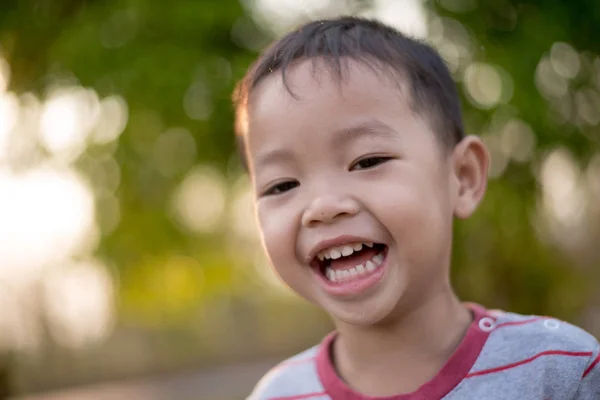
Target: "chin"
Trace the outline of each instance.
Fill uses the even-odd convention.
[[[345,307],[328,307],[326,310],[335,322],[340,322],[344,324],[360,327],[367,327],[384,324],[392,317],[397,306],[399,299],[388,299],[374,298],[366,302],[359,304],[349,304]]]
[[[336,323],[338,321],[345,324],[364,328],[379,325],[379,323],[386,318],[384,318],[374,315],[357,315],[334,315],[333,318]]]

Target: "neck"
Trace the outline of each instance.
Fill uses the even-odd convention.
[[[439,294],[407,312],[399,312],[392,320],[378,326],[361,327],[338,323],[338,337],[334,344],[334,363],[339,373],[352,386],[366,394],[375,395],[385,395],[413,391],[434,376],[444,364],[459,344],[467,330],[472,318],[469,312],[449,287],[445,292]]]

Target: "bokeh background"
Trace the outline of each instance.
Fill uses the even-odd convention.
[[[460,295],[469,300],[522,313],[552,315],[577,324],[600,337],[600,40],[600,3],[596,0],[484,0],[216,0],[2,0],[0,7],[0,398],[56,399],[243,399],[260,375],[275,362],[317,342],[331,327],[327,317],[288,292],[269,271],[256,232],[249,186],[235,152],[230,96],[235,83],[268,42],[307,19],[345,14],[375,17],[433,44],[447,60],[460,88],[468,133],[482,134],[492,154],[489,193],[475,217],[456,226],[453,280]]]

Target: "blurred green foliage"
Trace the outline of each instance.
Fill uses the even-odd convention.
[[[262,47],[274,36],[267,26],[258,26],[250,16],[248,2],[193,0],[170,1],[148,0],[4,0],[0,5],[0,49],[11,67],[10,91],[43,94],[52,87],[74,83],[95,89],[101,97],[117,93],[127,101],[129,112],[128,126],[116,145],[92,146],[76,165],[93,178],[95,157],[112,153],[120,166],[120,184],[116,193],[120,208],[120,223],[103,237],[98,252],[112,267],[118,287],[118,322],[110,350],[94,348],[77,357],[49,350],[35,357],[26,356],[18,366],[21,388],[30,390],[140,372],[290,353],[314,342],[329,328],[327,319],[319,312],[267,284],[254,267],[260,250],[258,242],[238,243],[225,222],[208,233],[194,233],[175,224],[169,210],[170,197],[195,163],[215,167],[224,175],[230,194],[243,175],[235,154],[230,96],[234,85]],[[466,39],[470,60],[500,67],[509,77],[512,97],[491,107],[483,107],[470,97],[464,78],[464,64],[455,70],[463,101],[468,132],[494,134],[496,120],[515,118],[526,122],[535,136],[534,154],[520,162],[510,161],[490,183],[488,194],[480,210],[471,220],[457,223],[452,277],[461,296],[469,300],[524,313],[549,314],[591,327],[585,310],[600,307],[598,292],[600,251],[592,244],[566,249],[541,232],[537,223],[540,206],[540,165],[551,150],[561,147],[571,152],[582,172],[600,149],[600,125],[578,120],[578,89],[600,90],[600,41],[596,40],[600,20],[599,1],[441,0],[425,4],[444,28],[440,40]],[[564,97],[553,99],[541,93],[536,78],[541,58],[547,56],[557,41],[567,43],[578,52],[580,67],[575,77],[568,80],[569,109],[564,117]],[[173,128],[186,128],[196,141],[187,161],[176,164],[189,149],[163,147],[163,156],[175,167],[169,170],[158,168],[153,146],[164,131]],[[97,208],[100,226],[105,210],[99,183]],[[594,224],[588,236],[589,243],[600,240],[600,229]],[[196,109],[185,108],[187,96],[195,96]],[[369,7],[370,1],[349,1],[358,9]]]

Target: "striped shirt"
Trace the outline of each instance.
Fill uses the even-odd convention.
[[[456,400],[460,399],[499,400],[561,400],[572,399],[600,400],[600,345],[594,337],[573,325],[549,317],[527,316],[510,313],[486,310],[473,304],[474,319],[461,343],[437,375],[413,393],[379,398],[381,400]],[[326,337],[320,345],[311,348],[281,363],[263,377],[247,400],[368,400],[374,398],[360,394],[349,387],[337,376],[329,356],[329,349],[335,338],[335,332]]]

